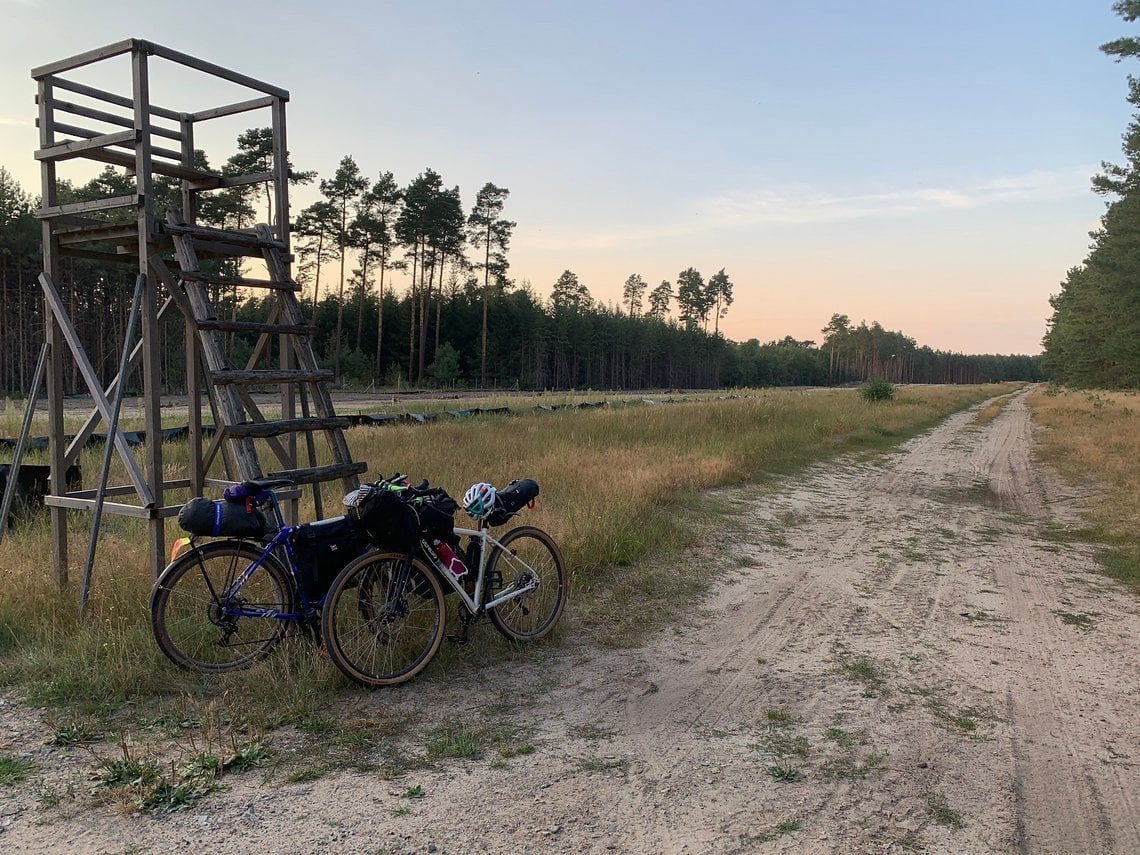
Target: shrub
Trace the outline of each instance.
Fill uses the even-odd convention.
[[[865,382],[861,388],[860,393],[865,400],[872,401],[877,401],[890,400],[894,398],[895,390],[894,386],[884,378],[878,377],[871,377]]]

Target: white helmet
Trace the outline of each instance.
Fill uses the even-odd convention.
[[[482,519],[491,513],[496,502],[497,494],[495,487],[489,483],[481,482],[471,486],[464,496],[463,505],[467,513],[474,519]]]

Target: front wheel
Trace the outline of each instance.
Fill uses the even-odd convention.
[[[151,601],[152,629],[160,649],[173,662],[186,669],[207,672],[223,672],[244,668],[268,654],[286,632],[289,621],[278,618],[254,616],[259,612],[286,614],[292,613],[293,589],[288,572],[270,555],[238,588],[234,585],[249,565],[262,556],[262,550],[244,540],[211,541],[180,555],[163,571],[152,590]]]
[[[437,578],[421,561],[400,553],[368,553],[347,566],[334,580],[325,601],[322,617],[322,634],[329,657],[341,672],[354,681],[368,687],[390,686],[409,680],[425,668],[437,651],[444,636],[445,614],[443,593]]]
[[[507,638],[517,641],[532,641],[546,636],[559,619],[566,601],[566,584],[563,560],[556,544],[546,532],[534,527],[522,526],[509,531],[500,541],[502,548],[496,547],[489,560],[488,577],[494,581],[487,596],[492,600],[506,589],[533,588],[529,592],[509,600],[488,611],[491,622]]]

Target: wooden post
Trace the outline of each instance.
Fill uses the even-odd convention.
[[[65,491],[65,434],[63,414],[64,387],[63,382],[63,359],[65,348],[60,325],[50,310],[44,297],[45,341],[49,349],[49,362],[46,373],[49,419],[49,447],[51,491],[54,495]],[[58,586],[65,587],[68,581],[68,546],[66,509],[52,505],[50,512],[53,559],[53,576]],[[53,87],[49,76],[38,81],[40,139],[41,150],[55,143],[53,99]],[[53,280],[58,278],[60,267],[59,243],[49,218],[42,221],[43,241],[43,269]],[[42,161],[41,166],[41,206],[47,208],[58,204],[56,166],[53,161]]]
[[[160,328],[157,317],[158,279],[149,273],[149,255],[154,249],[154,228],[151,144],[151,127],[148,55],[142,44],[136,44],[132,52],[134,119],[140,142],[135,146],[135,170],[138,192],[143,199],[137,214],[139,257],[139,273],[146,278],[141,307],[143,347],[144,424],[147,438],[145,446],[148,483],[155,502],[149,522],[148,563],[155,573],[165,563],[165,541],[164,520],[159,511],[165,503],[164,491],[161,428],[161,379]]]

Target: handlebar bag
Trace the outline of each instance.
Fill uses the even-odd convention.
[[[192,535],[222,536],[244,538],[261,538],[270,527],[263,513],[255,508],[247,509],[245,504],[225,501],[215,501],[202,497],[195,497],[185,504],[179,512],[178,521],[181,528]]]
[[[347,564],[367,550],[369,545],[367,536],[359,528],[357,521],[346,515],[297,526],[291,536],[291,545],[301,584],[306,597],[311,601],[319,599],[325,595],[334,578]]]
[[[382,487],[361,487],[357,492],[361,495],[350,507],[347,516],[353,519],[374,545],[391,549],[402,550],[414,543],[418,536],[419,525],[416,511],[407,501],[402,491],[395,491]]]
[[[495,506],[492,512],[487,516],[487,525],[492,526],[503,525],[522,508],[537,497],[539,493],[539,485],[532,479],[517,479],[510,482],[507,487],[497,492]]]
[[[440,538],[452,537],[454,533],[454,516],[459,504],[442,490],[440,494],[427,496],[416,499],[414,503],[418,514],[420,529],[425,534]]]

